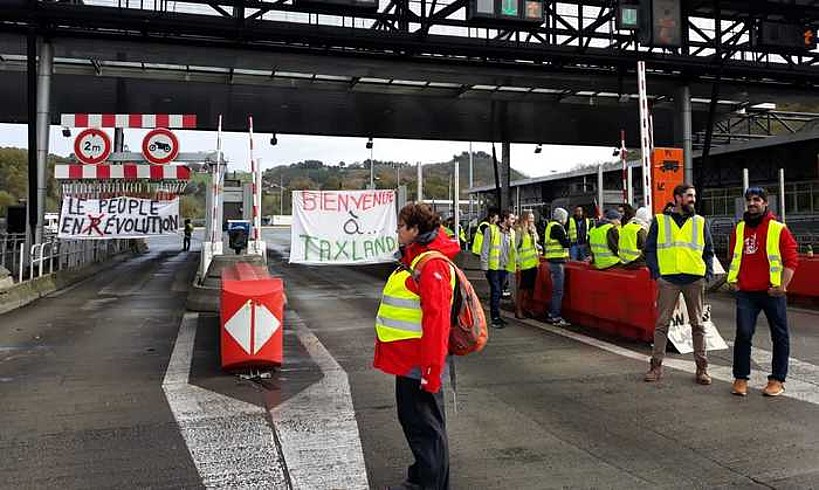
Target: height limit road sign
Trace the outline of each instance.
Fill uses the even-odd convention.
[[[76,159],[82,163],[87,164],[95,165],[105,161],[112,151],[112,146],[110,138],[104,131],[96,128],[88,128],[79,133],[74,142],[74,152]]]
[[[148,162],[155,164],[166,164],[174,160],[177,156],[179,152],[179,142],[176,136],[170,130],[163,128],[158,128],[149,132],[143,140],[142,147],[142,151],[143,155]]]

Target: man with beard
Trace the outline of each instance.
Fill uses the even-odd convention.
[[[702,319],[705,284],[713,275],[713,246],[710,232],[703,217],[695,213],[696,191],[691,184],[680,184],[673,189],[675,207],[671,212],[656,216],[652,222],[646,239],[645,258],[653,279],[657,280],[658,292],[657,303],[658,319],[655,325],[654,342],[650,368],[643,379],[647,382],[659,381],[662,376],[662,364],[666,349],[668,332],[672,315],[681,293],[684,297],[691,326],[696,369],[695,382],[706,386],[712,382],[707,370],[708,363],[705,346],[705,332]]]
[[[731,237],[729,250],[734,251],[727,280],[736,290],[736,332],[733,363],[734,380],[732,393],[741,396],[747,395],[747,383],[750,373],[750,360],[753,334],[759,312],[763,310],[768,320],[773,346],[772,372],[762,393],[767,396],[777,396],[783,393],[788,368],[789,348],[789,337],[786,313],[786,291],[798,264],[797,243],[785,225],[775,220],[775,216],[768,209],[767,191],[759,187],[749,187],[744,194],[747,210]]]

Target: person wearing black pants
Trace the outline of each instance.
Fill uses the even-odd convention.
[[[420,380],[402,376],[396,376],[396,396],[399,421],[414,457],[415,461],[408,469],[407,480],[402,486],[393,488],[444,490],[449,488],[449,470],[448,443],[446,431],[443,390],[433,394],[421,389]]]

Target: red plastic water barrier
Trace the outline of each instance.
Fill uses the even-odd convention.
[[[564,296],[561,315],[571,322],[624,338],[642,341],[652,341],[657,314],[655,301],[657,293],[656,285],[646,268],[633,270],[625,269],[598,270],[583,262],[569,261],[565,266]],[[541,261],[532,309],[539,313],[546,313],[551,296],[551,285],[548,261]]]
[[[799,257],[799,264],[796,270],[793,278],[788,288],[789,295],[798,296],[808,298],[819,299],[819,257],[809,257],[803,255]]]
[[[238,263],[222,271],[221,304],[220,311],[221,365],[223,369],[233,369],[247,367],[264,367],[281,365],[283,360],[283,332],[284,285],[281,278],[271,277],[265,267],[244,263]]]

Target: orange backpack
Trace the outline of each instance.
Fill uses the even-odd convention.
[[[431,260],[438,259],[443,259],[455,270],[456,278],[453,300],[449,341],[449,352],[455,355],[462,356],[482,350],[488,340],[488,329],[483,308],[477,295],[472,285],[460,268],[456,265],[445,255],[437,251],[431,251],[424,254],[422,258],[418,261],[412,274],[416,282],[424,265]]]

